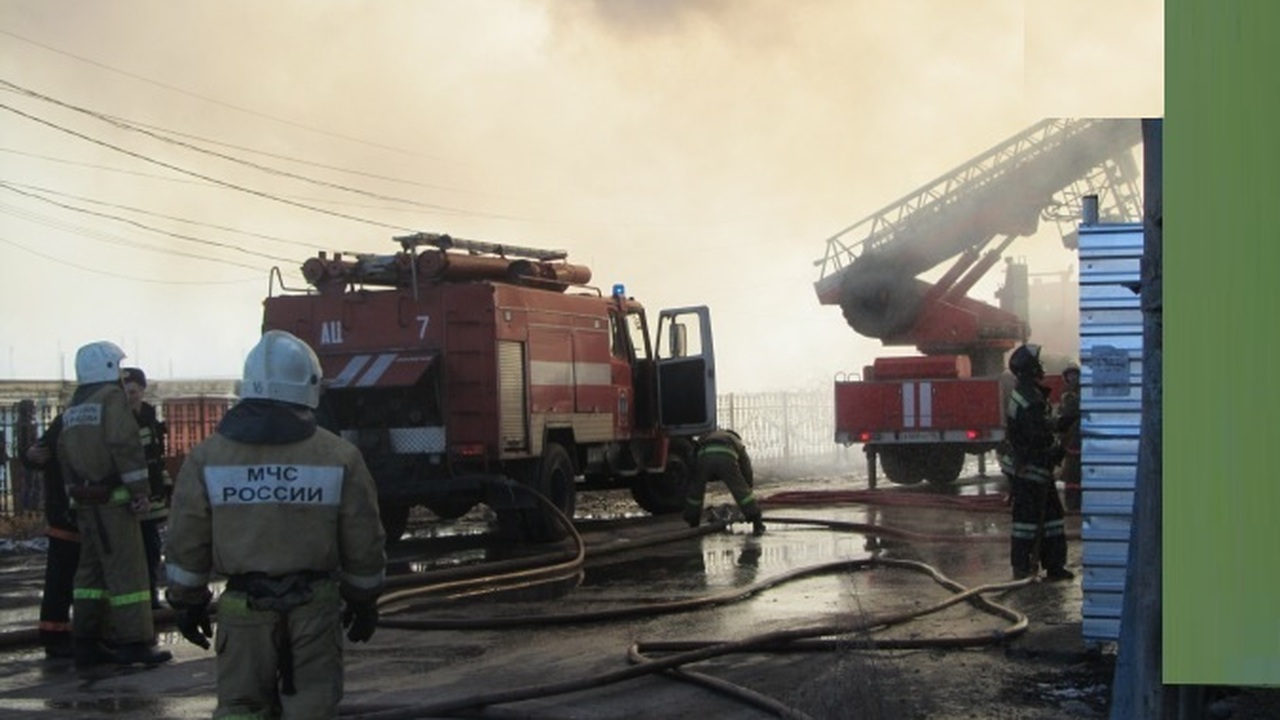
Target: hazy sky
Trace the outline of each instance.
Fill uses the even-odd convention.
[[[858,369],[884,350],[846,327],[837,307],[819,305],[813,290],[826,238],[1045,117],[1146,117],[1163,115],[1163,0],[597,0],[111,0],[0,0],[0,378],[72,379],[75,348],[98,339],[114,340],[155,378],[235,377],[258,332],[271,267],[299,284],[298,266],[318,250],[393,253],[392,236],[420,230],[483,240],[568,250],[570,260],[590,266],[601,289],[620,281],[650,309],[703,303],[712,307],[721,390],[742,391],[822,386],[837,372]],[[1050,227],[1010,248],[1047,272],[1074,262]],[[988,300],[997,277],[974,292]]]

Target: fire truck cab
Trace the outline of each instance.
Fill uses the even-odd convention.
[[[411,508],[422,505],[444,520],[461,517],[482,501],[495,510],[502,534],[529,541],[554,541],[567,534],[558,512],[572,519],[578,489],[627,488],[642,509],[657,515],[681,510],[693,461],[693,437],[715,427],[715,366],[709,311],[705,306],[662,311],[654,329],[644,307],[617,284],[608,295],[589,285],[591,270],[565,262],[566,253],[422,234],[396,238],[402,249],[393,255],[317,255],[301,266],[310,288],[275,291],[276,269],[264,309],[263,329],[284,329],[311,343],[322,362],[324,390],[319,415],[322,424],[357,445],[378,485],[383,521],[391,539],[403,535]]]

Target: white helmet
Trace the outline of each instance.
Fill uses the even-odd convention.
[[[314,409],[319,405],[322,371],[318,357],[308,344],[288,332],[277,330],[269,330],[263,334],[256,346],[250,351],[245,361],[243,378],[239,394],[242,399],[257,398],[292,403],[306,406]]]
[[[127,356],[120,347],[108,341],[99,341],[84,345],[77,350],[75,364],[77,382],[83,384],[120,381],[121,376],[120,361]]]

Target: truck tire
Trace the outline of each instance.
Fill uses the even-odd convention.
[[[397,542],[402,538],[407,528],[411,508],[409,504],[387,500],[381,500],[379,506],[380,517],[386,536],[386,542],[389,544]]]
[[[965,460],[965,453],[962,448],[948,446],[932,447],[926,457],[926,464],[924,470],[924,477],[930,484],[941,486],[952,484],[957,480],[963,468]]]
[[[689,485],[694,471],[694,456],[692,444],[685,440],[673,440],[669,448],[667,464],[665,470],[660,473],[645,473],[637,476],[631,484],[632,497],[641,508],[655,516],[678,513],[684,510]]]
[[[566,516],[572,520],[576,505],[576,491],[574,467],[568,451],[558,443],[546,443],[539,461],[530,463],[523,483],[549,500]],[[499,522],[503,536],[531,542],[555,542],[563,539],[569,534],[554,513],[541,500],[533,499],[531,506],[499,511]]]
[[[897,447],[892,447],[879,448],[878,454],[881,467],[886,477],[892,482],[903,485],[912,485],[917,484],[925,478],[925,464],[920,461],[921,448]]]

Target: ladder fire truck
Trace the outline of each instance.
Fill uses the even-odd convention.
[[[868,460],[870,487],[876,486],[877,460],[890,480],[902,484],[955,482],[969,453],[980,461],[1003,440],[1002,398],[1006,391],[1005,354],[1032,336],[1028,321],[1028,266],[1007,257],[1005,283],[998,292],[999,308],[966,296],[1017,238],[1034,235],[1041,220],[1056,220],[1065,246],[1075,250],[1073,225],[1085,196],[1097,196],[1104,216],[1130,221],[1140,219],[1142,210],[1134,148],[1141,142],[1138,120],[1051,119],[1040,122],[829,238],[815,289],[821,304],[839,305],[849,326],[886,346],[914,346],[919,355],[877,358],[859,374],[837,376],[835,384],[835,441],[844,444],[862,444]],[[933,283],[917,277],[950,261],[950,265]]]
[[[571,519],[578,488],[627,488],[641,508],[656,515],[681,511],[693,460],[691,437],[715,427],[714,354],[708,308],[699,306],[662,311],[654,334],[644,307],[617,284],[608,295],[589,285],[591,269],[567,262],[567,253],[420,233],[395,239],[402,249],[392,254],[317,255],[301,265],[308,289],[287,289],[277,267],[264,306],[263,329],[289,330],[315,347],[325,373],[320,418],[360,448],[378,485],[380,505],[389,537],[402,536],[412,507],[422,505],[445,520],[461,517],[482,501],[496,511],[501,532],[521,540],[552,541],[566,533],[554,510],[512,482],[533,489]]]

